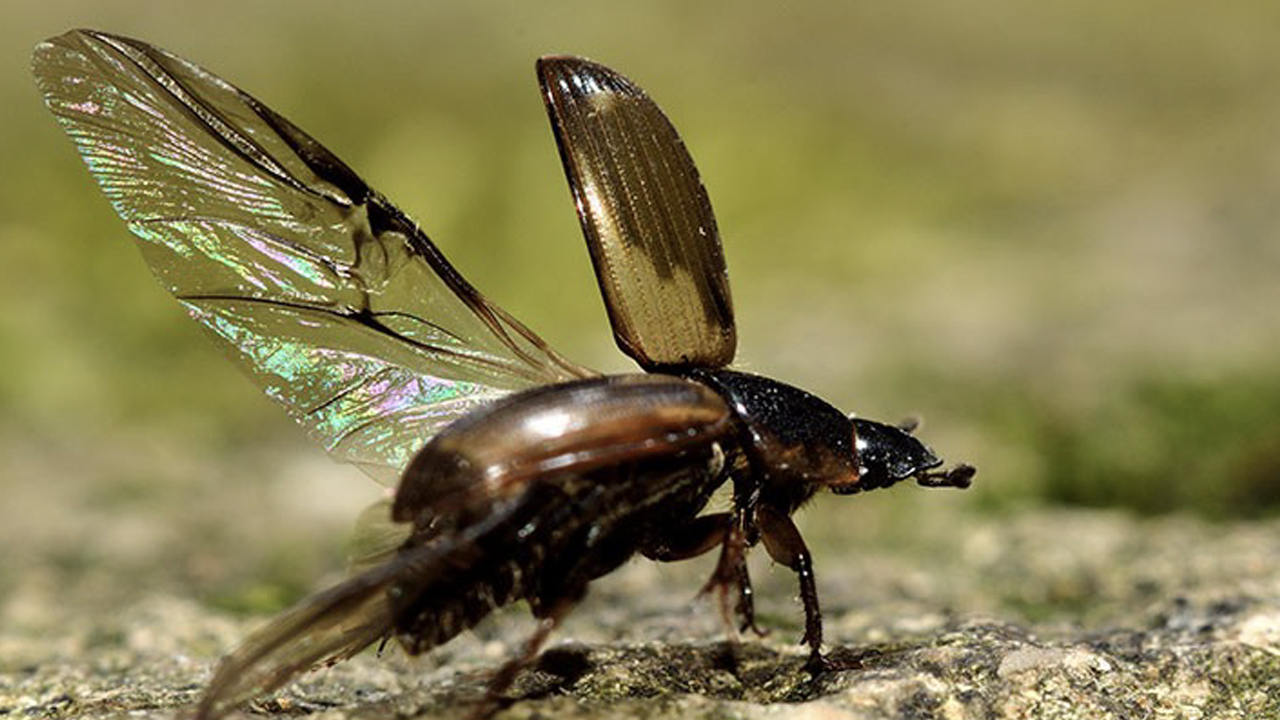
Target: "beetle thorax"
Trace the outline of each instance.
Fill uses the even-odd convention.
[[[791,512],[822,487],[850,485],[858,482],[857,462],[852,421],[829,403],[801,389],[766,377],[728,370],[694,370],[688,376],[712,387],[724,398],[735,415],[740,445],[764,501]]]

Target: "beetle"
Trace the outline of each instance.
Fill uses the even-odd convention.
[[[968,487],[977,470],[965,463],[949,468],[907,428],[846,415],[818,397],[780,381],[729,369],[737,345],[725,259],[709,199],[686,147],[661,109],[637,85],[607,67],[576,57],[550,56],[537,60],[538,80],[616,342],[645,372],[604,376],[569,360],[470,285],[418,226],[317,141],[253,97],[187,60],[134,39],[77,29],[38,45],[32,62],[39,89],[162,283],[254,381],[332,454],[387,482],[398,479],[388,518],[402,528],[397,546],[346,581],[299,603],[250,637],[221,662],[198,707],[199,718],[216,718],[256,694],[278,688],[299,673],[393,638],[411,654],[427,651],[479,622],[495,608],[525,599],[538,623],[531,637],[491,680],[490,699],[502,692],[594,581],[637,553],[657,561],[673,561],[720,550],[706,589],[717,591],[726,620],[756,630],[746,552],[757,544],[798,575],[810,671],[836,667],[822,652],[822,620],[811,555],[790,516],[822,489],[846,495],[911,480],[928,487]],[[730,511],[703,513],[714,491],[726,484],[733,489]]]

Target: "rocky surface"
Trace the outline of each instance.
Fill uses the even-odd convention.
[[[1143,520],[1106,512],[1036,510],[1000,517],[931,508],[932,521],[897,530],[881,526],[842,537],[832,530],[811,533],[819,543],[818,568],[831,653],[854,668],[811,678],[804,670],[799,636],[800,614],[790,576],[760,557],[752,558],[767,637],[726,641],[710,602],[692,602],[707,563],[660,566],[637,560],[599,583],[530,671],[520,676],[500,717],[792,718],[1280,718],[1280,521],[1220,525],[1182,518]],[[69,569],[41,562],[9,577],[0,614],[0,715],[15,717],[176,717],[195,701],[216,657],[264,617],[241,618],[171,589],[149,590],[145,577],[124,577],[109,567]],[[322,713],[325,718],[463,717],[482,695],[486,677],[531,625],[518,607],[424,658],[406,659],[398,651],[370,654],[317,673],[246,709],[251,714],[294,716]],[[810,524],[834,526],[821,510]]]

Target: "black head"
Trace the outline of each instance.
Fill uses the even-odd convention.
[[[963,463],[945,471],[929,472],[942,465],[942,461],[926,446],[910,434],[910,428],[891,425],[853,417],[859,466],[859,479],[856,484],[845,486],[833,486],[833,491],[843,495],[891,486],[903,480],[914,478],[921,486],[968,488],[977,469]]]

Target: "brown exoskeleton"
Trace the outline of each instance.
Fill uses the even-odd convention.
[[[524,649],[495,674],[491,692],[500,693],[594,580],[636,554],[671,562],[719,548],[720,558],[709,584],[744,628],[755,628],[745,554],[756,543],[799,576],[811,670],[824,670],[821,617],[810,554],[790,515],[821,489],[847,495],[912,479],[925,486],[967,487],[975,471],[968,464],[940,471],[941,460],[903,428],[847,416],[803,389],[726,368],[735,355],[736,333],[724,260],[711,206],[691,158],[666,116],[636,85],[606,67],[573,57],[545,57],[536,65],[542,91],[617,343],[646,373],[605,377],[569,361],[471,286],[414,223],[315,140],[246,93],[187,61],[139,41],[80,29],[39,45],[33,67],[42,93],[162,282],[255,380],[334,455],[384,478],[400,477],[390,517],[407,528],[396,552],[338,586],[305,600],[250,637],[222,662],[200,705],[198,716],[211,719],[321,663],[333,662],[393,636],[411,654],[442,644],[502,605],[525,599],[540,624]],[[734,489],[731,511],[702,514],[711,495],[726,482]]]

